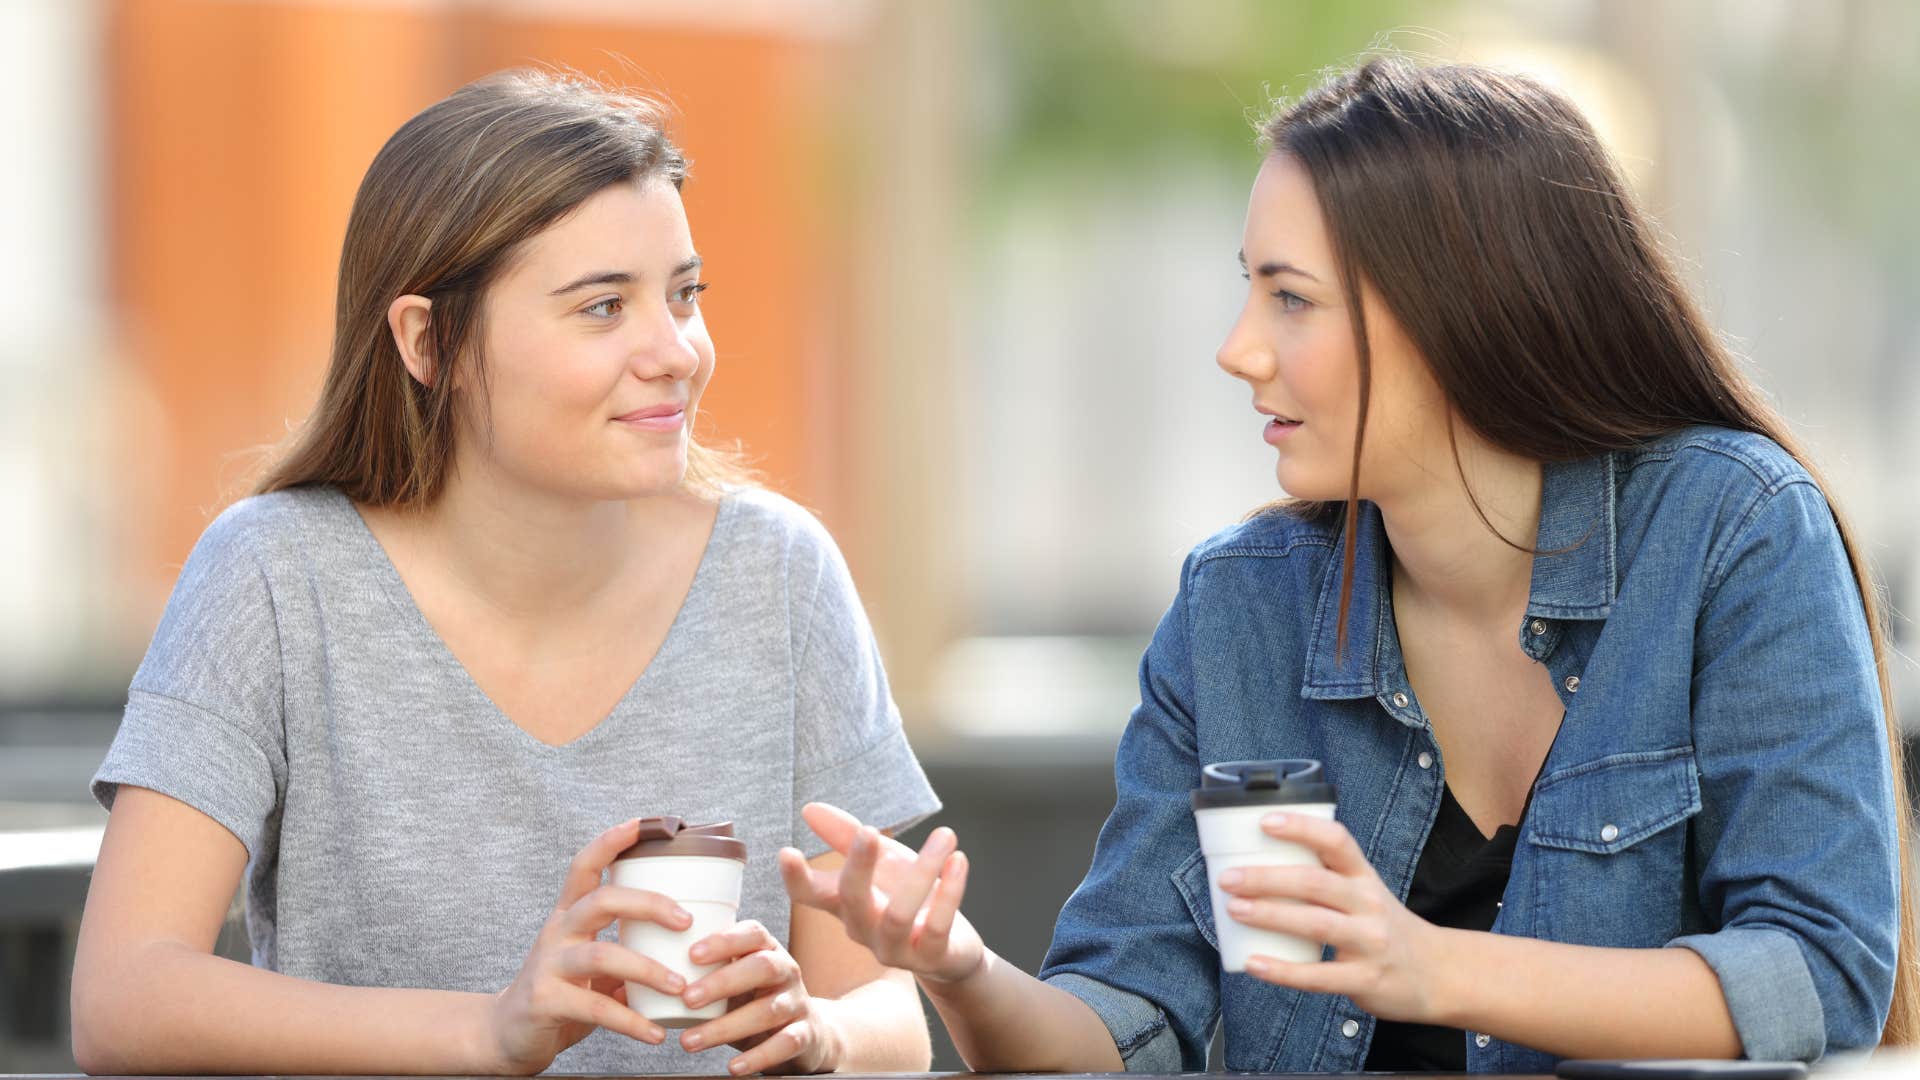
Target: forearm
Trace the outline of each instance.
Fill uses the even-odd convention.
[[[931,1066],[931,1046],[924,1013],[915,986],[906,972],[891,971],[836,998],[818,998],[814,1000],[825,1022],[832,1028],[837,1047],[835,1071],[871,1073],[884,1072],[926,1072]]]
[[[976,1072],[1120,1072],[1125,1068],[1110,1032],[1092,1008],[1073,994],[1043,982],[988,950],[975,974],[950,985],[921,982],[969,1069]]]
[[[335,986],[291,977],[173,944],[157,943],[121,961],[114,970],[89,974],[108,986],[88,986],[75,996],[74,1046],[79,1064],[92,1073],[254,1074],[476,1074],[494,1069],[486,1042],[490,995],[444,991]]]
[[[1440,970],[1449,973],[1436,993],[1437,1022],[1570,1058],[1648,1057],[1737,1058],[1743,1051],[1715,973],[1695,952],[1682,948],[1625,949],[1578,946],[1503,935],[1439,928]]]

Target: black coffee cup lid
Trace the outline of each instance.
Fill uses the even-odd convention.
[[[1217,808],[1274,805],[1335,803],[1336,787],[1325,781],[1322,762],[1311,759],[1272,759],[1213,763],[1204,767],[1201,787],[1191,792],[1191,804],[1195,811]]]

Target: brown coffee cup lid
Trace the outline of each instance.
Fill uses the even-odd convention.
[[[733,836],[733,822],[698,825],[689,825],[677,816],[642,817],[639,822],[639,835],[636,842],[616,856],[616,860],[644,857],[686,856],[730,858],[744,863],[747,859],[747,850],[744,841]]]

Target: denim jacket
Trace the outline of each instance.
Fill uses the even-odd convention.
[[[1899,872],[1887,731],[1862,604],[1827,503],[1807,473],[1770,439],[1721,429],[1691,428],[1631,450],[1547,468],[1529,600],[1516,634],[1525,653],[1547,666],[1567,713],[1531,796],[1494,933],[1595,946],[1693,949],[1716,973],[1747,1057],[1800,1060],[1877,1043],[1890,1004],[1895,963]],[[1285,757],[1321,758],[1338,790],[1337,813],[1389,888],[1403,899],[1441,800],[1445,764],[1406,673],[1390,605],[1389,550],[1377,509],[1361,503],[1347,649],[1335,657],[1343,525],[1274,510],[1219,533],[1195,549],[1140,667],[1141,698],[1116,753],[1116,799],[1085,879],[1062,909],[1040,977],[1083,998],[1105,1021],[1129,1070],[1203,1070],[1215,1022],[1224,1022],[1226,1067],[1257,1072],[1358,1072],[1373,1036],[1374,1019],[1345,998],[1294,991],[1219,969],[1206,874],[1187,797],[1206,762]],[[1464,1035],[1470,1071],[1553,1073],[1556,1056],[1470,1031]]]

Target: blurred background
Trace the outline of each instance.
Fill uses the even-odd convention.
[[[72,941],[104,815],[85,793],[142,652],[193,540],[313,403],[327,356],[337,251],[358,179],[382,142],[406,118],[477,75],[519,64],[562,66],[667,97],[695,172],[685,202],[714,287],[702,301],[721,358],[702,433],[747,444],[771,485],[819,512],[844,548],[876,627],[910,732],[976,861],[969,911],[1009,959],[1037,966],[1055,910],[1080,877],[1111,796],[1111,750],[1136,699],[1135,665],[1191,545],[1277,493],[1247,391],[1212,364],[1244,289],[1234,260],[1265,107],[1375,44],[1528,70],[1562,86],[1587,110],[1674,241],[1706,306],[1825,465],[1893,600],[1895,647],[1912,654],[1919,592],[1920,214],[1912,199],[1920,61],[1920,7],[1897,0],[1130,2],[747,0],[718,4],[633,0],[0,0],[0,112],[13,163],[0,166],[0,930],[0,1072],[71,1070],[65,1007]],[[1903,658],[1893,672],[1905,716],[1920,721],[1920,679]],[[244,958],[244,930],[234,925],[220,947]],[[944,1042],[935,1068],[960,1067]]]

